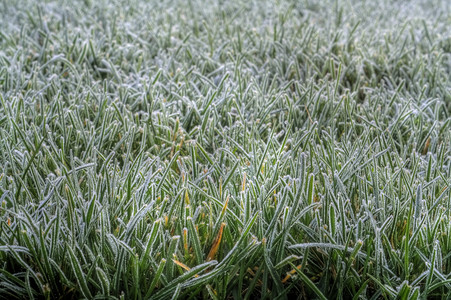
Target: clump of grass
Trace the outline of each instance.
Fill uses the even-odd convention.
[[[399,2],[309,1],[169,1],[57,1],[40,3],[30,0],[15,0],[1,6],[0,37],[0,290],[1,298],[57,298],[166,299],[171,298],[253,299],[318,298],[322,299],[445,298],[451,287],[450,158],[450,10],[446,0]]]

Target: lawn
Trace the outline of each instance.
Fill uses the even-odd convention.
[[[7,299],[451,299],[451,6],[448,0],[375,1],[339,0],[312,1],[200,0],[181,1],[107,0],[9,0],[0,2],[0,298]]]

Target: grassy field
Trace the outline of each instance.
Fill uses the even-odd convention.
[[[451,6],[448,0],[376,1],[333,0],[269,1],[162,1],[116,0],[54,1],[8,0],[0,4],[0,298],[15,299],[342,299],[451,299]]]

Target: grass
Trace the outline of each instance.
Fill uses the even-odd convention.
[[[48,1],[14,0],[0,4],[0,45],[0,297],[11,299],[170,299],[292,299],[449,299],[451,286],[451,136],[450,132],[451,96],[451,8],[447,0],[381,1],[175,1]]]

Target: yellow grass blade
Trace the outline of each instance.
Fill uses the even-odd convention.
[[[224,222],[220,224],[222,225],[221,226],[217,235],[214,241],[210,251],[207,257],[207,261],[209,261],[213,260],[219,248],[220,243],[222,238],[223,230],[226,224]]]

